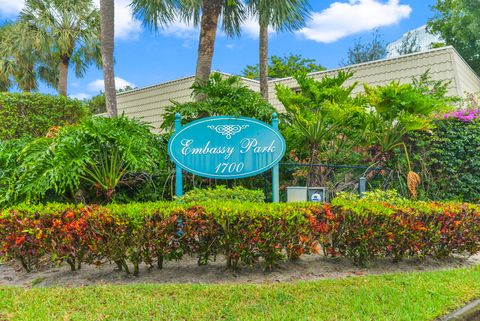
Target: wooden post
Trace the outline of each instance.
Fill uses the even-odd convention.
[[[278,162],[272,169],[272,202],[274,203],[278,203],[279,201],[279,167]],[[272,126],[277,132],[278,130],[278,117],[276,113],[272,113]]]
[[[182,173],[182,169],[180,166],[176,165],[175,186],[175,193],[177,197],[181,197],[183,194],[183,184]],[[177,133],[182,129],[181,120],[181,115],[177,112],[175,115],[175,133]]]

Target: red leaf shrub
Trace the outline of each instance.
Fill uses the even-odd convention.
[[[225,255],[228,267],[237,268],[239,263],[253,264],[261,260],[267,268],[271,268],[286,258],[294,260],[305,254],[316,254],[323,250],[326,255],[351,257],[356,264],[362,265],[377,257],[389,257],[396,261],[406,257],[423,257],[428,255],[443,258],[453,254],[474,254],[480,250],[480,206],[457,203],[399,202],[392,204],[384,202],[353,200],[346,200],[333,204],[268,204],[229,202],[211,202],[196,204],[185,204],[176,202],[142,203],[102,206],[76,206],[57,204],[41,207],[12,209],[3,211],[0,217],[0,259],[19,259],[27,271],[31,270],[42,256],[46,255],[58,262],[67,261],[73,269],[79,268],[81,263],[96,264],[115,262],[119,268],[129,273],[129,265],[133,265],[133,274],[138,275],[140,263],[162,268],[164,261],[180,259],[184,254],[197,255],[199,264],[206,264],[220,254]]]

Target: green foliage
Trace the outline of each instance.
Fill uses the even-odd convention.
[[[85,101],[85,103],[86,107],[90,110],[92,114],[99,114],[106,113],[106,104],[105,95],[102,91],[101,93],[90,98]]]
[[[213,14],[213,12],[218,10],[219,22],[223,32],[229,36],[236,36],[240,35],[241,24],[245,19],[247,11],[243,2],[235,0],[226,1],[226,0],[219,1],[213,5],[208,6],[208,10],[205,11],[201,1],[190,1],[172,0],[160,2],[145,0],[134,0],[131,5],[133,10],[133,14],[149,28],[155,31],[161,30],[161,29],[179,18],[187,23],[192,23],[198,27],[204,15],[210,18]]]
[[[351,77],[351,73],[340,72],[334,77],[324,77],[318,80],[308,77],[304,74],[295,76],[301,90],[294,91],[284,86],[276,86],[277,97],[283,104],[287,112],[282,131],[292,149],[289,154],[293,161],[313,165],[294,172],[293,177],[307,176],[307,185],[327,186],[332,192],[341,191],[343,186],[352,185],[357,178],[349,177],[331,167],[314,167],[315,163],[346,164],[366,164],[393,169],[385,178],[384,184],[391,184],[393,177],[403,177],[409,175],[408,190],[415,196],[415,182],[420,179],[412,171],[405,143],[405,136],[413,132],[430,128],[432,115],[451,108],[452,102],[456,100],[446,97],[448,83],[433,81],[426,73],[412,80],[412,84],[402,84],[394,82],[384,86],[376,87],[365,85],[365,93],[352,98],[352,92],[357,84],[346,85]],[[408,172],[402,169],[405,164],[401,161],[397,152],[406,156]],[[407,192],[405,183],[401,182],[402,191]],[[365,174],[376,175],[372,172]]]
[[[24,136],[30,136],[37,137],[44,136],[51,127],[56,126],[62,126],[76,123],[83,118],[88,115],[88,110],[84,107],[80,101],[60,96],[55,96],[33,93],[0,93],[0,140],[12,139]]]
[[[41,80],[49,86],[55,88],[58,82],[58,65],[55,61],[55,53],[51,51],[36,50],[35,45],[39,39],[33,41],[30,36],[29,30],[22,23],[16,22],[7,22],[0,27],[0,91],[8,91],[16,86],[21,90],[25,92],[30,92],[38,89],[39,80]]]
[[[235,201],[250,202],[254,202],[263,203],[265,196],[262,190],[250,190],[240,186],[237,186],[233,188],[227,188],[221,185],[219,185],[214,188],[200,189],[196,188],[184,194],[180,199],[184,202],[193,202],[216,201],[226,201],[230,200]]]
[[[372,115],[373,120],[370,124],[375,135],[372,137],[373,143],[378,144],[384,153],[390,151],[401,143],[404,136],[409,133],[415,131],[429,129],[431,121],[431,115],[444,111],[449,108],[445,99],[440,98],[433,94],[427,95],[424,87],[418,87],[412,84],[401,84],[397,81],[384,86],[374,87],[365,84],[365,96],[366,100],[370,106],[374,107],[376,112]]]
[[[267,122],[271,119],[271,114],[276,111],[271,105],[262,98],[260,94],[251,90],[245,85],[241,81],[239,77],[229,77],[225,79],[220,73],[213,73],[207,84],[195,83],[192,88],[194,97],[201,95],[206,98],[199,101],[189,102],[181,104],[174,102],[174,105],[167,107],[162,128],[169,129],[173,127],[174,118],[176,113],[181,113],[183,121],[187,123],[202,117],[221,115],[242,116],[254,118]]]
[[[421,46],[420,46],[417,34],[413,32],[408,32],[407,34],[400,44],[400,46],[396,49],[397,53],[401,56],[421,51]]]
[[[454,199],[480,203],[480,121],[464,122],[453,118],[434,120],[434,128],[430,131],[417,133],[411,137],[414,144],[414,157],[422,174],[425,178],[422,188],[425,197],[433,199]]]
[[[161,145],[155,135],[151,134],[148,126],[134,120],[129,120],[123,117],[115,118],[92,117],[82,121],[79,125],[63,127],[54,137],[46,138],[38,138],[29,142],[17,153],[8,157],[8,153],[16,150],[6,148],[6,156],[0,157],[0,159],[9,159],[15,156],[17,164],[12,164],[14,168],[12,177],[0,185],[8,185],[6,198],[2,205],[14,203],[20,201],[29,201],[38,202],[52,197],[76,201],[108,200],[116,190],[117,186],[122,185],[128,186],[140,183],[135,174],[149,175],[164,165],[165,159],[161,151]]]
[[[349,48],[347,54],[347,60],[341,63],[345,66],[362,63],[382,59],[385,57],[386,52],[386,48],[385,43],[377,29],[372,33],[372,39],[368,42],[362,42],[361,38],[356,39],[352,48]]]
[[[90,110],[92,114],[101,114],[106,113],[106,105],[105,94],[102,90],[99,94],[92,97],[84,100],[86,107]],[[135,89],[134,88],[130,86],[126,86],[124,88],[120,88],[115,92],[120,93],[127,91]]]
[[[402,201],[406,201],[406,199],[402,198],[397,190],[389,189],[391,190],[384,190],[376,189],[372,191],[363,192],[362,201],[367,202],[387,202],[393,204]],[[333,204],[341,202],[355,202],[361,199],[357,192],[355,193],[342,192],[337,194],[333,202]]]
[[[480,58],[478,54],[480,50],[480,43],[479,39],[480,29],[480,3],[475,0],[437,0],[433,8],[437,14],[429,21],[428,26],[432,32],[440,35],[447,45],[452,45],[477,73],[480,74]]]
[[[12,202],[12,196],[15,192],[16,177],[19,171],[17,157],[23,149],[32,139],[25,137],[24,138],[5,141],[0,141],[0,204],[8,204]]]
[[[291,54],[290,56],[280,57],[275,55],[270,57],[270,62],[268,68],[268,74],[270,78],[282,78],[295,76],[298,73],[308,73],[325,70],[325,67],[319,64],[313,59],[304,58],[300,55]],[[241,75],[247,78],[254,79],[258,79],[260,76],[259,64],[254,65],[248,65],[242,70]]]
[[[209,284],[196,284],[193,280],[204,280],[205,272],[201,272],[186,283],[150,283],[153,277],[164,273],[152,274],[136,281],[128,280],[123,285],[113,281],[106,284],[96,278],[79,279],[89,286],[65,286],[63,282],[69,277],[55,279],[51,276],[37,287],[34,281],[31,287],[1,286],[0,293],[3,313],[14,320],[34,320],[39,321],[60,320],[68,316],[77,321],[102,320],[108,310],[109,317],[118,321],[141,320],[192,320],[205,321],[231,318],[234,313],[235,320],[258,320],[267,321],[290,320],[327,320],[430,321],[439,319],[480,297],[480,268],[476,266],[465,268],[442,268],[432,271],[422,271],[426,267],[412,263],[407,265],[420,272],[405,272],[383,273],[361,276],[333,278],[310,276],[318,280],[303,280],[304,266],[289,265],[285,270],[263,277],[274,281],[278,273],[296,272],[293,279],[298,281],[280,282],[276,281],[257,283],[245,281],[248,277],[246,273],[230,282],[232,275],[219,270],[219,279]],[[346,266],[340,269],[349,275],[358,274]],[[343,263],[336,262],[330,265],[334,268]],[[53,281],[56,286],[43,286]],[[368,273],[357,269],[359,275]],[[186,275],[185,271],[179,271],[179,275]],[[218,284],[224,280],[230,280],[224,284]],[[176,272],[173,266],[170,271]]]
[[[69,66],[73,66],[76,77],[83,77],[89,65],[94,64],[98,67],[101,66],[100,41],[100,16],[99,11],[90,0],[26,0],[24,8],[20,12],[17,20],[23,27],[23,36],[16,45],[16,50],[21,50],[26,43],[32,45],[35,50],[43,56],[51,55],[51,64],[58,67],[58,84],[57,89],[61,95],[67,95],[67,79]]]
[[[77,206],[56,204],[29,208],[24,206],[2,211],[0,215],[0,259],[19,259],[26,270],[32,270],[45,255],[58,262],[66,261],[74,271],[83,263],[100,265],[105,262],[113,262],[129,273],[129,262],[134,266],[133,274],[138,276],[140,263],[162,268],[164,261],[181,259],[185,255],[197,255],[199,264],[206,264],[220,254],[225,256],[228,268],[238,268],[239,264],[252,265],[262,260],[268,270],[286,259],[295,260],[305,254],[318,254],[322,249],[325,255],[350,257],[356,264],[363,265],[378,257],[389,257],[397,261],[403,258],[432,256],[438,258],[444,258],[455,254],[474,254],[480,250],[480,209],[477,205],[456,203],[434,203],[405,201],[393,204],[378,201],[337,199],[332,205],[315,203],[272,204],[231,201],[218,201],[199,203],[164,202],[101,206]]]
[[[300,91],[294,91],[288,87],[280,85],[276,86],[277,97],[285,107],[287,113],[284,134],[294,147],[302,158],[311,163],[352,163],[358,161],[359,155],[352,152],[353,147],[363,140],[366,114],[360,100],[351,97],[352,92],[356,85],[345,86],[346,82],[352,77],[352,73],[339,72],[336,77],[324,77],[320,80],[313,79],[304,74],[298,74],[295,78],[300,86]],[[309,173],[307,184],[315,184],[309,186],[323,186],[332,170],[324,171],[320,168],[312,168]],[[305,146],[303,151],[301,146]]]

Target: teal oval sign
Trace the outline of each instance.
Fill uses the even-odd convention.
[[[270,125],[251,118],[226,116],[215,116],[201,119],[188,124],[176,132],[169,141],[168,152],[174,163],[189,172],[203,177],[219,179],[232,179],[253,176],[268,170],[277,164],[283,157],[286,147],[285,140],[279,132]]]

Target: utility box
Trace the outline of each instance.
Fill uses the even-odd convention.
[[[327,193],[327,189],[324,187],[308,187],[307,192],[307,197],[308,201],[313,202],[318,202],[323,203],[328,201]]]
[[[328,201],[327,189],[324,187],[311,187],[295,186],[287,187],[287,202],[318,202],[323,203]]]
[[[307,200],[307,187],[299,186],[290,186],[288,187],[287,188],[287,202],[306,202]]]

